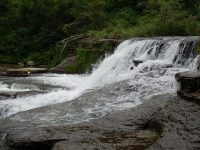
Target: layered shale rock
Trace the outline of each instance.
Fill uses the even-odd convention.
[[[178,92],[177,92],[179,96],[185,99],[196,102],[196,103],[200,104],[200,72],[198,71],[187,71],[189,72],[184,72],[176,74],[176,78],[179,84],[179,88]]]

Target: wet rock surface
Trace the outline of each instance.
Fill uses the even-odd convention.
[[[26,150],[64,150],[67,148],[68,150],[97,149],[119,150],[123,149],[130,150],[134,149],[139,150],[144,149],[157,150],[166,149],[191,150],[200,148],[200,107],[195,103],[177,97],[173,97],[169,95],[162,95],[155,97],[151,100],[144,103],[135,108],[115,113],[109,114],[99,119],[81,123],[73,124],[66,124],[46,126],[40,126],[41,122],[37,121],[27,120],[26,117],[32,117],[39,111],[50,110],[54,109],[54,106],[47,106],[42,109],[40,108],[19,113],[8,118],[1,120],[0,125],[1,135],[6,137],[1,143],[1,149],[6,149],[10,150],[15,149]],[[58,104],[56,108],[66,107],[62,104]]]
[[[93,119],[86,122],[75,123],[71,122],[69,114],[74,114],[78,122],[83,118],[82,120],[86,120],[86,116],[83,108],[91,107],[95,107],[101,96],[102,99],[100,105],[104,104],[103,98],[107,103],[111,99],[115,99],[120,92],[129,92],[134,89],[129,87],[125,84],[121,82],[120,86],[123,90],[112,91],[113,87],[114,86],[101,89],[84,94],[80,97],[72,101],[42,107],[18,113],[7,118],[0,120],[0,149],[3,150],[81,150],[91,150],[95,149],[99,150],[103,149],[108,150],[140,150],[144,149],[155,150],[175,149],[180,150],[187,150],[200,149],[200,106],[196,102],[199,98],[199,90],[192,91],[191,89],[185,92],[184,88],[184,95],[180,95],[180,90],[178,94],[182,97],[173,96],[168,94],[156,96],[136,107],[121,111],[110,113],[106,115],[98,114],[99,112],[89,114]]]
[[[157,113],[171,101],[174,99],[168,95],[164,95],[161,97],[158,96],[147,102],[137,107],[128,110],[115,113],[109,114],[99,119],[81,123],[74,124],[70,124],[53,126],[40,126],[40,121],[25,120],[28,115],[29,118],[35,116],[36,112],[42,111],[42,109],[40,108],[19,113],[8,118],[1,120],[0,127],[2,133],[7,135],[4,141],[5,142],[3,147],[7,146],[10,149],[14,148],[15,149],[48,149],[59,150],[72,149],[101,149],[109,149],[113,150],[118,149],[143,149],[149,146],[155,142],[159,137],[159,132],[155,129],[149,126],[150,121],[152,120]],[[44,109],[53,110],[53,105],[49,109],[47,105]],[[62,104],[57,104],[61,107],[60,108],[64,105]]]
[[[184,100],[179,98],[176,98],[176,100],[170,103],[164,108],[160,111],[152,121],[153,122],[158,122],[162,125],[163,131],[160,137],[153,145],[148,148],[149,150],[162,149],[170,149],[185,150],[189,150],[200,149],[200,106],[195,103],[191,101]]]

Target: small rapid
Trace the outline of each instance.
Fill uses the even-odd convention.
[[[79,117],[79,121],[88,120],[92,114],[101,114],[100,116],[110,112],[122,110],[136,106],[153,96],[166,93],[175,94],[177,86],[174,75],[178,72],[187,71],[187,70],[196,69],[195,59],[196,55],[194,51],[196,38],[194,37],[189,38],[181,37],[176,38],[166,38],[144,39],[134,39],[126,40],[117,47],[113,54],[105,57],[106,58],[96,64],[91,74],[79,75],[44,74],[23,78],[9,78],[2,80],[0,79],[0,92],[6,91],[9,92],[17,91],[46,90],[46,92],[41,94],[32,94],[24,96],[12,98],[13,99],[0,100],[0,117],[4,118],[16,113],[40,107],[76,100],[79,98],[80,104],[82,95],[91,95],[91,93],[99,92],[102,89],[106,88],[110,89],[106,92],[99,94],[97,100],[90,100],[94,102],[89,107],[89,104],[85,103],[82,109],[81,114],[75,111],[71,114],[69,113],[65,115],[66,119],[76,120],[78,115],[82,116],[84,113],[84,117]],[[57,87],[50,90],[41,88],[45,85],[54,86]],[[87,96],[87,99],[94,99],[94,97]],[[12,84],[7,81],[12,79]]]

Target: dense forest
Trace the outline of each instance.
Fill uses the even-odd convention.
[[[13,63],[24,62],[29,60],[33,60],[37,63],[52,66],[56,65],[62,58],[57,59],[58,55],[55,46],[58,41],[70,36],[85,33],[90,33],[92,37],[97,39],[106,38],[127,38],[139,36],[173,36],[200,35],[200,0],[0,0],[0,63]],[[67,47],[64,54],[65,56],[67,53]],[[80,52],[80,46],[78,49]]]

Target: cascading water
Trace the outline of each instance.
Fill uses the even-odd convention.
[[[62,116],[69,123],[84,121],[95,117],[90,115],[94,113],[97,118],[110,112],[121,110],[136,106],[146,100],[155,95],[167,93],[174,94],[176,90],[176,82],[174,76],[177,72],[184,71],[191,69],[195,69],[195,55],[194,50],[196,37],[184,38],[167,38],[145,39],[133,39],[122,42],[112,55],[106,57],[102,62],[98,63],[91,74],[87,75],[68,75],[46,74],[25,78],[9,78],[16,84],[28,83],[30,86],[26,86],[25,90],[33,90],[30,88],[34,85],[34,89],[43,90],[38,84],[57,86],[60,88],[54,88],[46,92],[47,93],[19,97],[11,99],[0,100],[0,110],[1,117],[6,117],[21,111],[29,110],[34,108],[65,102],[67,105],[68,112]],[[1,78],[2,82],[0,82],[0,91],[4,90],[10,91],[15,89],[9,87],[8,78]],[[54,114],[48,116],[42,115],[44,120],[44,116],[48,119],[54,116],[55,117],[60,117]],[[24,90],[19,88],[16,90]],[[138,64],[135,62],[141,62]]]

